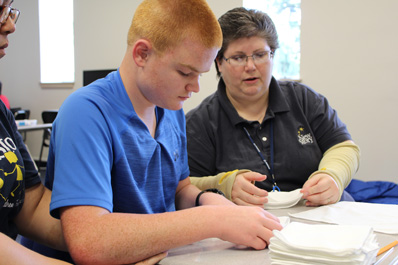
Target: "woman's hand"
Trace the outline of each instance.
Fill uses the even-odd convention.
[[[340,192],[338,186],[336,182],[329,174],[317,174],[305,182],[301,191],[303,194],[303,198],[307,200],[306,206],[315,206],[331,204],[335,203],[339,200]]]
[[[264,203],[268,202],[267,195],[268,197],[268,192],[265,190],[259,188],[254,185],[255,181],[264,181],[266,178],[266,176],[256,172],[246,172],[237,175],[234,182],[231,194],[231,198],[234,203],[238,205],[258,206],[263,207]]]

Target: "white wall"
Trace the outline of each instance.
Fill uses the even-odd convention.
[[[375,1],[367,0],[302,0],[302,65],[301,71],[302,81],[329,98],[331,103],[338,111],[341,118],[347,125],[354,139],[362,148],[362,161],[361,168],[356,177],[365,180],[375,180],[379,179],[398,182],[398,178],[394,166],[397,156],[394,151],[398,146],[395,134],[398,129],[395,116],[398,112],[398,106],[394,103],[398,100],[397,87],[393,79],[398,70],[395,64],[398,58],[398,35],[395,28],[398,24],[398,19],[394,11],[398,9],[398,1],[384,0]],[[127,31],[136,7],[140,2],[135,0],[118,0],[109,5],[109,1],[101,0],[83,0],[75,1],[75,41],[76,63],[76,81],[74,89],[44,89],[39,86],[39,74],[40,69],[39,54],[38,1],[26,0],[15,0],[14,6],[22,11],[15,33],[9,36],[10,42],[6,57],[0,60],[0,79],[3,83],[3,93],[7,95],[13,106],[21,106],[31,110],[31,117],[41,121],[41,110],[58,108],[67,96],[82,85],[82,70],[113,68],[118,67],[125,52]],[[210,73],[204,75],[201,80],[201,91],[185,104],[184,109],[187,111],[198,105],[203,98],[216,90],[216,81],[214,66]],[[241,0],[207,0],[217,17],[232,8],[243,5]],[[34,157],[38,157],[42,132],[30,132],[27,137],[27,143]]]
[[[0,80],[3,84],[3,93],[9,98],[11,105],[15,107],[19,106],[31,110],[31,118],[41,122],[41,111],[47,109],[57,109],[69,94],[82,86],[82,80],[83,70],[117,68],[120,63],[125,52],[127,34],[135,9],[141,1],[135,0],[116,0],[110,5],[108,0],[84,0],[74,1],[75,19],[75,65],[76,77],[74,89],[56,88],[41,88],[39,84],[40,80],[39,38],[38,17],[38,1],[26,0],[15,0],[13,6],[21,10],[21,15],[18,21],[16,33],[9,35],[10,45],[7,49],[7,54],[0,62]],[[215,70],[212,68],[212,72],[202,77],[201,84],[204,92],[194,97],[185,107],[189,109],[196,105],[204,98],[205,94],[210,94],[215,88]],[[209,4],[214,11],[217,17],[234,7],[242,5],[242,0],[208,0]],[[34,159],[39,156],[42,132],[36,131],[27,135],[27,144]]]
[[[398,158],[397,152],[398,146],[397,134],[398,130],[398,85],[396,80],[398,72],[398,27],[398,1],[384,0],[375,1],[371,0],[302,0],[302,48],[301,73],[302,81],[327,97],[334,108],[338,110],[339,116],[346,124],[355,141],[361,148],[362,155],[361,166],[356,178],[367,180],[376,180],[380,179],[398,183],[398,173],[395,168]]]

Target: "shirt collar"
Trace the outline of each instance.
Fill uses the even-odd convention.
[[[286,100],[287,97],[286,97],[279,84],[281,84],[273,77],[272,77],[270,85],[270,90],[269,97],[270,95],[269,105],[269,109],[273,111],[273,113],[275,113],[286,112],[290,110],[290,108]]]

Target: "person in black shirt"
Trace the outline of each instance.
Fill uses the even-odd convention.
[[[273,58],[279,45],[276,29],[271,19],[264,12],[240,8],[235,8],[222,15],[219,20],[223,33],[223,45],[216,58],[216,69],[220,78],[217,91],[205,99],[201,104],[186,115],[189,165],[193,183],[201,189],[212,188],[219,188],[234,202],[241,205],[262,205],[267,202],[268,191],[276,190],[289,191],[300,189],[308,206],[331,204],[341,200],[353,200],[344,190],[350,182],[359,165],[359,148],[354,143],[344,123],[338,118],[337,113],[329,104],[327,99],[307,86],[296,82],[279,82],[272,76]],[[228,175],[219,172],[231,171]],[[232,171],[237,168],[245,171]],[[215,175],[220,174],[215,177],[201,177]]]
[[[32,251],[17,243],[15,240],[18,234],[24,235],[33,239],[61,250],[66,250],[66,246],[62,234],[60,221],[50,216],[49,211],[49,205],[51,197],[51,192],[42,185],[37,169],[28,152],[20,134],[17,129],[13,114],[6,107],[4,103],[0,100],[0,247],[0,265],[19,264],[67,264],[67,263],[53,259],[48,258]],[[8,46],[8,35],[15,31],[15,24],[19,16],[19,10],[11,8],[12,0],[0,0],[0,58],[5,57],[5,50]]]

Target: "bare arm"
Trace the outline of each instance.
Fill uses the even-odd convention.
[[[176,195],[176,206],[177,210],[179,210],[194,207],[195,205],[197,195],[202,191],[199,188],[191,184],[191,183],[188,177],[180,182],[177,188]],[[217,194],[211,193],[206,193],[201,196],[200,201],[201,205],[233,205],[229,200]]]
[[[282,229],[276,218],[259,207],[250,207],[236,206],[221,196],[215,194],[207,193],[201,197],[201,205],[215,201],[221,205],[209,205],[171,212],[156,214],[140,214],[110,213],[103,208],[92,206],[74,206],[61,209],[61,219],[66,241],[73,259],[80,264],[127,264],[136,262],[176,247],[188,244],[207,238],[216,237],[236,243],[253,247],[259,249],[265,248],[272,234],[272,229]],[[177,207],[182,208],[193,206],[196,195],[200,192],[197,188],[191,185],[188,179],[180,182],[176,195]],[[228,220],[226,223],[219,220]]]
[[[65,262],[49,258],[41,255],[31,250],[26,248],[13,240],[2,233],[0,233],[0,265],[7,265],[11,264],[16,265],[36,265],[34,264],[41,265],[63,265],[70,264]]]
[[[41,183],[30,188],[25,191],[25,198],[22,210],[20,212],[14,220],[18,228],[19,233],[38,242],[59,250],[67,250],[65,242],[62,234],[61,221],[50,216],[49,210],[49,206],[51,198],[51,191],[45,188]]]

